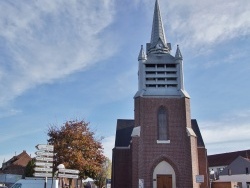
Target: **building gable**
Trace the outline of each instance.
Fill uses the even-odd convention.
[[[247,157],[250,156],[250,150],[243,150],[241,151],[231,152],[219,154],[209,155],[208,157],[208,161],[209,167],[226,166],[233,162],[238,156],[241,156],[245,158],[249,158]]]
[[[18,155],[13,157],[9,160],[3,163],[2,166],[2,173],[9,174],[15,174],[24,175],[25,169],[25,168],[29,162],[32,158],[27,154],[25,150],[23,152]]]
[[[250,166],[250,160],[248,158],[244,158],[240,156],[239,155],[236,159],[223,170],[220,175],[232,175],[245,174],[249,174]]]
[[[197,143],[198,147],[205,147],[205,146],[201,133],[197,122],[196,119],[192,119],[191,121],[191,125],[193,130],[195,133],[197,137]]]
[[[118,119],[117,122],[116,134],[115,143],[115,147],[129,147],[131,139],[131,135],[134,127],[134,120],[124,119]]]

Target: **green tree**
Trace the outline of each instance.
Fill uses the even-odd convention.
[[[90,177],[95,179],[102,168],[102,165],[105,160],[105,156],[103,154],[103,149],[100,140],[97,140],[94,136],[94,132],[90,131],[89,124],[84,121],[80,121],[74,120],[76,121],[68,121],[60,127],[54,126],[49,127],[47,135],[49,136],[48,143],[54,146],[54,150],[55,154],[54,161],[56,167],[60,164],[64,164],[66,168],[73,169],[77,169],[81,172],[79,174],[80,178],[85,179],[86,177]]]
[[[35,160],[33,157],[33,159],[29,161],[25,169],[25,177],[33,177],[33,175],[35,171],[34,170],[35,164]]]
[[[101,170],[96,177],[95,182],[96,185],[101,188],[106,184],[106,179],[111,179],[111,168],[112,164],[110,159],[106,157],[104,163],[102,164],[102,168]]]

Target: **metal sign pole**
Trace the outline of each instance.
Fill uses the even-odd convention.
[[[44,188],[47,188],[47,177],[45,177],[45,179]]]
[[[53,184],[54,176],[52,176],[52,179],[51,188],[53,188]]]

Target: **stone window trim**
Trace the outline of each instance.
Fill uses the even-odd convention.
[[[170,140],[157,140],[157,144],[170,144]]]

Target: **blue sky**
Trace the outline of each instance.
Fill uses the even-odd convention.
[[[83,119],[89,123],[98,137],[104,136],[103,143],[106,155],[110,157],[114,143],[114,138],[117,118],[124,118],[133,119],[133,97],[137,90],[137,59],[140,47],[150,41],[154,4],[154,0],[52,0],[43,0],[22,2],[18,0],[5,0],[0,2],[0,161],[10,159],[15,153],[19,153],[25,150],[34,157],[35,145],[46,143],[47,137],[46,133],[50,125],[62,125],[66,120]],[[176,53],[176,45],[179,44],[184,60],[185,87],[191,98],[191,116],[198,121],[209,154],[249,149],[250,141],[250,102],[249,98],[250,86],[250,65],[249,61],[250,41],[250,0],[212,0],[208,1],[184,0],[159,0],[167,41],[172,43],[172,54]]]

